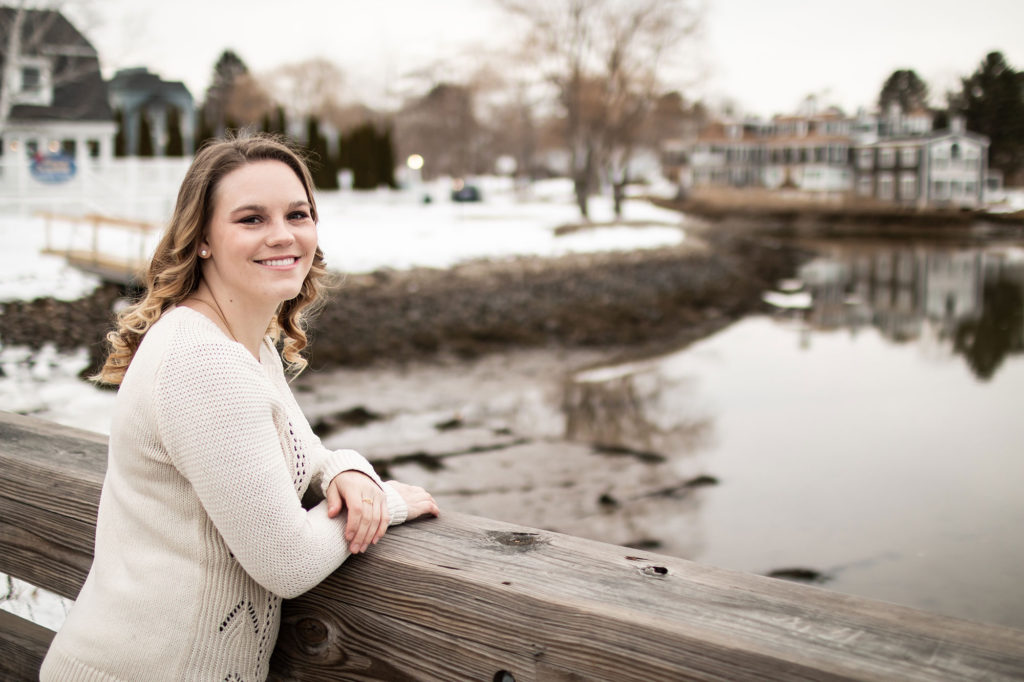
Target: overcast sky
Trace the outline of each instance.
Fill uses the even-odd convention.
[[[689,71],[678,75],[676,87],[689,97],[734,101],[741,111],[766,115],[795,111],[807,94],[818,94],[820,104],[837,104],[852,113],[859,106],[872,106],[884,79],[896,68],[912,68],[929,84],[938,104],[944,92],[974,70],[987,52],[999,49],[1016,69],[1024,69],[1024,0],[705,0],[708,6],[698,49],[685,55]],[[167,80],[183,80],[198,100],[202,100],[216,58],[226,48],[234,49],[256,73],[312,57],[327,57],[346,73],[351,93],[376,102],[407,73],[438,62],[478,61],[475,56],[513,42],[512,23],[488,0],[174,0],[94,0],[85,27],[109,76],[115,69],[143,64]]]

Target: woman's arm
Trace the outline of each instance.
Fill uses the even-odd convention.
[[[243,568],[263,586],[286,599],[299,595],[319,583],[349,555],[343,524],[329,516],[326,500],[308,511],[303,509],[284,459],[280,430],[290,428],[283,410],[274,408],[278,397],[256,361],[239,346],[213,343],[169,350],[156,379],[155,397],[160,435],[173,464],[190,483],[204,509]]]

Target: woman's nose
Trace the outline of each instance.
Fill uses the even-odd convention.
[[[266,243],[270,246],[277,246],[290,244],[295,240],[294,236],[288,225],[286,220],[282,219],[277,219],[272,222],[271,227],[266,239]]]

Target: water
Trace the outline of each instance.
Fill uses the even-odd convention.
[[[647,519],[660,550],[709,564],[759,573],[782,569],[809,569],[826,588],[914,606],[935,612],[1024,628],[1024,494],[1023,421],[1019,402],[1024,393],[1024,308],[1024,266],[1013,249],[829,248],[773,297],[799,306],[744,320],[684,350],[653,359],[580,373],[570,394],[570,437],[617,447],[663,454],[682,480],[698,471],[719,481],[692,491],[677,513]]]

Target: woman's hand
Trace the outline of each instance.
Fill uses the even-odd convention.
[[[384,491],[367,475],[359,471],[349,470],[340,473],[333,478],[327,488],[326,495],[328,506],[328,516],[332,518],[338,515],[343,507],[348,509],[345,537],[349,544],[349,550],[353,555],[365,551],[370,544],[376,544],[386,531],[390,520]]]
[[[408,511],[407,520],[411,520],[427,514],[434,516],[439,516],[439,508],[434,499],[428,492],[421,487],[409,485],[392,480],[387,482],[401,495],[408,507]]]

